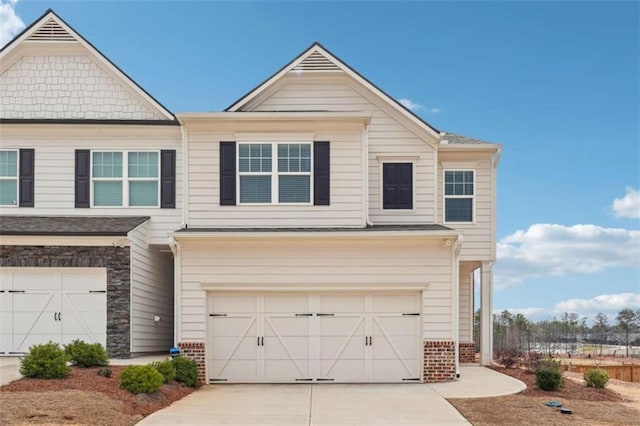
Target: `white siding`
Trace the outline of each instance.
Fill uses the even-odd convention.
[[[142,103],[139,99],[126,89],[111,75],[104,70],[88,55],[65,55],[53,53],[57,46],[52,46],[50,54],[38,56],[23,56],[0,76],[0,114],[2,118],[34,119],[142,119],[154,120],[163,118]]]
[[[173,345],[173,329],[174,325],[173,304],[173,257],[170,252],[160,251],[158,247],[152,247],[147,244],[148,222],[128,234],[131,241],[131,353],[159,352],[167,352]],[[154,320],[155,316],[159,317],[159,322]]]
[[[445,223],[446,226],[462,231],[464,236],[460,257],[461,261],[474,261],[492,260],[492,252],[491,248],[495,243],[495,239],[492,233],[491,218],[495,214],[492,196],[492,174],[490,154],[456,153],[439,153],[438,181],[438,223],[444,223],[443,200],[443,164],[455,164],[447,169],[475,169],[475,198],[474,211],[475,223],[470,224],[456,223]]]
[[[179,322],[179,341],[204,341],[206,333],[206,291],[203,286],[229,286],[230,290],[238,286],[249,286],[265,290],[275,287],[302,291],[307,286],[325,287],[339,286],[366,289],[376,285],[424,287],[423,310],[424,338],[430,340],[452,340],[452,290],[451,249],[441,247],[440,240],[386,239],[310,239],[299,240],[275,239],[238,240],[234,239],[179,242],[182,246],[181,271],[181,316]]]
[[[463,343],[468,342],[473,342],[473,319],[474,315],[473,298],[473,271],[469,263],[460,263],[459,284],[459,341]]]
[[[189,215],[188,226],[193,227],[298,227],[356,227],[363,226],[362,156],[361,131],[337,132],[323,131],[315,133],[314,141],[330,141],[331,159],[331,202],[329,206],[260,205],[219,206],[220,193],[219,166],[219,141],[235,141],[234,133],[219,133],[189,132]],[[283,131],[288,128],[284,124]]]
[[[181,221],[182,181],[181,137],[179,128],[174,126],[108,126],[62,125],[58,126],[40,125],[25,126],[11,125],[2,125],[0,129],[2,136],[2,149],[35,148],[35,179],[34,192],[35,208],[1,207],[0,212],[6,215],[66,215],[73,216],[82,215],[105,216],[113,215],[134,216],[150,216],[149,231],[149,244],[168,244],[168,234],[180,228]],[[75,149],[108,150],[149,150],[176,149],[176,209],[146,208],[90,208],[76,209],[74,196],[75,178]]]
[[[344,77],[322,78],[314,76],[304,75],[295,77],[295,81],[287,79],[272,93],[249,104],[244,110],[259,111],[316,111],[320,110],[333,111],[367,112],[372,114],[368,135],[369,153],[369,211],[371,222],[378,224],[401,223],[433,223],[435,220],[433,215],[435,198],[434,151],[430,145],[401,123],[389,112],[391,108],[358,84]],[[380,192],[381,184],[380,163],[386,157],[398,161],[415,160],[414,207],[412,211],[383,210]]]

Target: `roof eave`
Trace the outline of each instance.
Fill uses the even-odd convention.
[[[177,231],[172,234],[173,238],[177,240],[191,240],[224,239],[228,238],[239,239],[273,239],[282,238],[293,239],[316,238],[320,239],[323,238],[329,239],[338,237],[347,238],[424,238],[422,239],[435,238],[439,239],[446,238],[452,238],[457,239],[462,236],[461,232],[454,230],[435,230],[431,231],[421,230],[408,230],[406,231],[346,231],[324,232],[320,231],[300,232],[289,232],[285,231],[271,232],[219,232],[195,231],[193,232]]]

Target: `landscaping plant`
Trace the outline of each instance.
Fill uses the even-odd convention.
[[[122,370],[119,381],[121,387],[130,392],[136,394],[144,393],[148,394],[157,392],[163,384],[164,380],[163,376],[153,367],[150,365],[130,365]]]
[[[518,362],[521,358],[522,354],[517,349],[513,348],[512,349],[508,349],[497,352],[497,357],[500,363],[506,368],[513,368]]]
[[[99,343],[90,344],[78,339],[65,346],[65,351],[70,360],[73,365],[84,368],[107,365],[108,361],[108,356],[104,347]]]
[[[556,391],[562,387],[564,383],[562,377],[562,373],[559,366],[548,365],[538,367],[535,371],[535,376],[536,384],[541,390],[548,391]]]
[[[158,361],[151,364],[163,377],[165,383],[166,383],[176,378],[176,369],[174,365],[171,360],[167,360],[163,361]]]
[[[198,382],[198,370],[196,362],[188,358],[181,357],[177,357],[170,360],[175,368],[176,372],[175,379],[179,382],[187,386],[191,387],[195,387]]]
[[[608,372],[604,370],[599,368],[595,368],[591,369],[588,369],[584,372],[583,377],[586,383],[587,387],[604,388],[608,382],[610,378]]]
[[[53,379],[66,378],[71,372],[71,368],[66,364],[67,357],[64,351],[57,343],[49,342],[49,343],[31,346],[28,354],[21,359],[20,373],[25,377],[45,379]]]
[[[97,375],[107,378],[109,378],[112,376],[112,372],[110,368],[108,367],[102,367],[97,370]]]

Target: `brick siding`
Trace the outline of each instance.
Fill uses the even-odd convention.
[[[428,383],[452,381],[456,379],[455,358],[455,343],[452,341],[424,341],[424,382]]]
[[[201,384],[206,384],[205,357],[205,342],[179,342],[178,346],[181,352],[181,356],[191,359],[195,361],[198,367],[198,379]]]
[[[476,352],[475,347],[475,343],[471,342],[467,343],[459,343],[459,362],[464,363],[472,363],[476,362],[475,356]]]

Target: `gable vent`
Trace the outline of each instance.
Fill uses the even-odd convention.
[[[36,31],[27,39],[30,41],[76,41],[76,39],[68,32],[56,21],[52,18],[47,21]]]
[[[294,71],[340,71],[340,68],[334,63],[319,52],[313,52],[306,58],[292,69]]]

